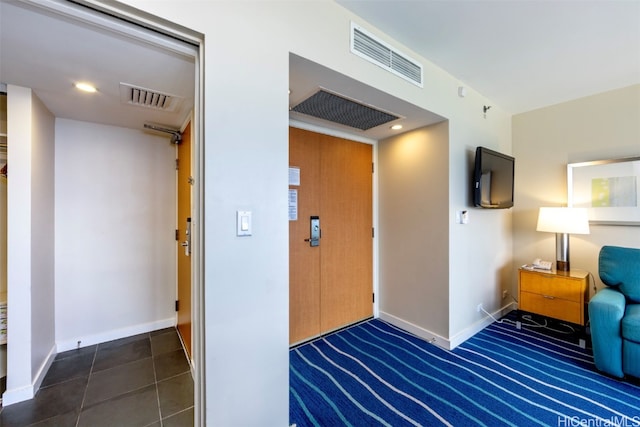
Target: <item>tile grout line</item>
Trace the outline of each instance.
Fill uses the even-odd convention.
[[[168,377],[162,379],[157,381],[157,383],[161,382],[165,382],[169,380],[174,379],[178,377],[186,374],[190,374],[190,370],[185,370],[187,371],[177,373]]]
[[[150,342],[151,356],[154,375],[154,383],[156,392],[156,396],[158,407],[158,413],[159,417],[160,427],[163,427],[162,412],[159,394],[157,374],[156,370],[155,357],[152,340],[150,333],[149,338]]]
[[[195,408],[194,405],[192,405],[170,415],[167,418],[176,416],[183,413]]]
[[[79,423],[88,390],[89,385],[93,371],[98,352],[100,345],[101,344],[97,344],[96,347],[93,357],[90,370],[87,379],[87,384],[86,384],[82,400],[76,421],[76,427],[79,427]]]
[[[88,414],[83,410],[93,408],[93,403],[87,401],[87,398],[93,396],[89,394],[89,386],[96,388],[91,385],[98,381],[98,377],[93,376],[130,363],[136,363],[143,359],[132,361],[116,366],[102,370],[96,371],[96,364],[99,351],[101,354],[101,361],[106,354],[102,353],[107,350],[107,346],[103,346],[104,342],[96,344],[92,355],[89,351],[82,355],[85,361],[83,363],[85,367],[81,368],[85,373],[86,382],[84,386],[78,384],[77,392],[76,396],[81,394],[80,405],[73,407],[75,421],[70,420],[72,426],[77,427],[81,426],[80,419],[84,413],[85,417],[83,423],[86,423]],[[159,382],[166,381],[189,373],[189,368],[182,372],[177,372],[159,381],[158,371],[167,363],[163,358],[161,363],[157,365],[155,358],[180,350],[184,358],[184,348],[179,344],[175,350],[166,350],[169,348],[164,341],[158,341],[159,348],[154,349],[152,346],[152,333],[146,333],[145,336],[149,343],[150,349],[150,362],[152,363],[153,375],[152,381],[156,391],[156,400],[158,407],[157,411],[158,419],[146,427],[157,426],[165,426],[162,419],[163,413],[159,391]],[[73,377],[65,378],[65,379],[59,382],[51,384],[45,388],[58,386],[63,383],[84,378],[82,377]],[[61,358],[55,362],[67,363],[67,359],[78,357],[80,355],[70,354],[67,357]],[[193,405],[189,408],[185,408],[173,414],[164,414],[168,417],[181,413],[193,407]],[[90,368],[86,372],[86,360],[91,356]],[[43,420],[37,420],[40,422],[55,419],[60,413],[54,416]],[[131,391],[135,391],[151,385],[148,385]],[[105,401],[96,401],[95,404],[100,404]],[[0,412],[3,412],[5,408],[0,408]],[[163,375],[169,373],[162,371]],[[70,364],[75,365],[75,360]],[[175,329],[171,332],[177,333]],[[162,334],[157,335],[159,338]],[[110,351],[112,347],[108,347]],[[174,358],[172,356],[169,360]]]

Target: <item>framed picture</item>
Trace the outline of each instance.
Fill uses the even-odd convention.
[[[568,164],[567,176],[568,180],[568,207],[582,207],[588,209],[590,223],[595,224],[626,225],[640,225],[640,157],[633,157],[611,160],[605,160]]]

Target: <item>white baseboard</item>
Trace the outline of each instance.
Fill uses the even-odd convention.
[[[28,385],[12,389],[7,389],[2,396],[2,405],[6,406],[34,398],[36,392],[40,387],[47,373],[57,354],[55,346],[53,346],[46,358],[41,365],[32,383]]]
[[[455,348],[494,322],[493,318],[487,315],[486,314],[483,318],[460,332],[454,336],[450,338],[451,342],[451,349]],[[507,305],[491,313],[493,317],[498,319],[511,311],[516,309],[517,307],[514,302]]]
[[[36,376],[31,384],[11,389],[7,389],[2,396],[2,405],[6,406],[33,398],[38,390],[57,354],[57,353],[78,348],[78,342],[80,341],[80,347],[84,347],[134,335],[150,332],[156,330],[176,326],[176,318],[172,317],[166,319],[103,332],[91,335],[58,342],[51,349],[46,359],[40,367]]]
[[[53,346],[48,354],[46,359],[39,369],[35,379],[33,387],[34,395],[40,387],[50,367],[54,361],[57,354],[55,345]]]
[[[2,398],[2,402],[3,406],[8,406],[12,404],[28,400],[33,398],[35,394],[33,385],[29,385],[18,388],[8,389],[3,393]]]
[[[390,314],[382,311],[380,311],[380,319],[422,338],[439,346],[446,349],[450,349],[450,344],[449,340],[439,335],[421,327]]]
[[[452,350],[495,321],[490,316],[486,316],[454,336],[449,338],[443,337],[424,328],[387,313],[380,311],[380,319],[420,337],[441,347],[448,350]],[[516,309],[517,307],[515,303],[511,303],[492,313],[495,318],[499,318]]]
[[[81,348],[114,340],[169,327],[174,327],[176,324],[176,318],[172,317],[166,319],[130,326],[123,328],[110,330],[91,335],[73,338],[57,342],[57,351],[60,352]]]

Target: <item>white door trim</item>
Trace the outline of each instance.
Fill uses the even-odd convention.
[[[204,213],[203,193],[204,161],[203,141],[204,137],[204,118],[203,114],[204,94],[203,78],[204,36],[199,33],[123,4],[106,0],[78,0],[86,9],[69,2],[63,2],[52,0],[23,0],[29,5],[95,25],[176,53],[195,58],[195,87],[192,129],[193,146],[192,151],[194,184],[193,188],[192,245],[192,321],[193,328],[192,345],[192,356],[195,361],[193,372],[194,382],[194,426],[206,426],[205,411],[205,387],[204,308],[204,265],[203,261],[204,237],[203,223]]]

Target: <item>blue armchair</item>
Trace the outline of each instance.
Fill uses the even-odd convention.
[[[599,254],[599,274],[602,281],[607,287],[599,291],[590,301],[588,306],[591,328],[591,333],[595,364],[597,369],[613,376],[621,378],[628,375],[640,378],[640,249],[611,246],[603,246]]]

